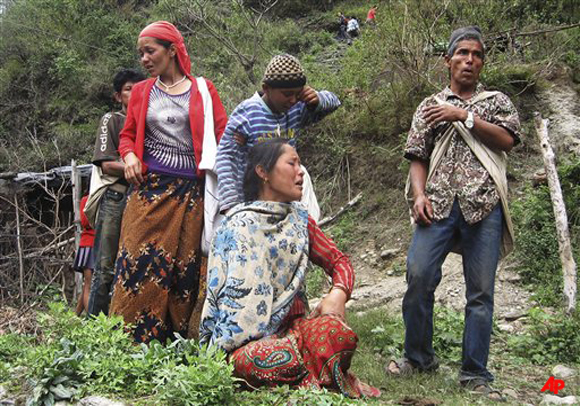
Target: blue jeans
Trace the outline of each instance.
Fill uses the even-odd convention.
[[[92,280],[88,306],[88,314],[97,315],[102,312],[108,315],[108,311],[112,290],[112,285],[115,269],[115,262],[118,249],[122,218],[123,213],[126,203],[126,194],[108,189],[101,199],[98,216],[95,226],[95,237],[93,249],[95,257],[95,265]]]
[[[449,217],[428,226],[418,226],[415,231],[407,258],[407,278],[408,288],[403,300],[403,316],[406,328],[405,345],[405,356],[414,365],[423,370],[431,369],[435,364],[435,354],[432,346],[434,293],[441,279],[441,267],[447,255],[458,241],[461,247],[466,288],[466,300],[462,363],[459,380],[464,381],[478,377],[492,382],[494,376],[486,369],[488,358],[492,326],[495,275],[499,259],[503,228],[503,211],[499,203],[486,218],[470,226],[465,220],[456,199]]]

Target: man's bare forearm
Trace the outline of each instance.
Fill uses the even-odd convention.
[[[410,166],[410,170],[411,190],[414,198],[424,194],[425,190],[428,172],[428,162],[417,159],[413,159]]]
[[[488,147],[494,150],[509,152],[514,147],[514,139],[508,130],[498,125],[486,121],[478,117],[475,117],[473,131],[478,138]]]
[[[116,161],[106,161],[101,163],[101,166],[103,173],[110,175],[121,177],[124,177],[124,163]]]

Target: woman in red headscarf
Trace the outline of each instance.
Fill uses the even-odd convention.
[[[188,337],[196,337],[205,294],[206,262],[200,251],[201,234],[203,227],[204,184],[203,171],[199,169],[204,138],[204,114],[208,116],[209,108],[204,104],[201,92],[206,86],[212,101],[214,134],[205,134],[219,140],[226,125],[227,117],[215,87],[206,79],[198,90],[198,83],[191,73],[191,63],[181,34],[171,23],[160,21],[149,25],[140,33],[137,45],[142,64],[152,77],[135,85],[132,91],[125,125],[120,134],[119,151],[125,162],[124,176],[132,186],[124,213],[110,313],[122,315],[131,326],[136,342],[148,342],[154,339],[164,342],[175,333]]]

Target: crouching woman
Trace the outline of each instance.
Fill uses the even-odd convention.
[[[345,323],[345,304],[350,296],[354,283],[354,272],[350,262],[323,233],[299,202],[302,194],[303,173],[296,150],[283,140],[275,139],[256,145],[251,149],[244,181],[245,202],[232,208],[217,231],[211,248],[208,266],[208,288],[203,310],[200,331],[200,342],[217,346],[228,352],[236,375],[244,380],[250,387],[271,386],[286,384],[297,387],[324,388],[336,390],[349,397],[380,396],[380,391],[362,383],[348,370],[359,338]],[[313,312],[306,318],[307,304],[304,289],[307,266],[309,260],[320,266],[332,277],[333,287]]]

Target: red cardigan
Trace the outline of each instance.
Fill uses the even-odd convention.
[[[150,92],[155,83],[156,78],[150,78],[135,85],[132,91],[127,113],[125,124],[120,133],[119,152],[123,158],[130,152],[135,153],[142,163],[144,174],[148,170],[143,161],[144,142],[147,110],[149,102]],[[188,75],[192,83],[189,107],[190,124],[195,158],[197,165],[201,161],[204,127],[204,115],[199,113],[203,111],[203,102],[195,78]],[[227,115],[215,87],[212,82],[206,79],[209,91],[212,98],[216,143],[219,143],[227,122]],[[203,171],[197,169],[196,175],[201,176]]]

